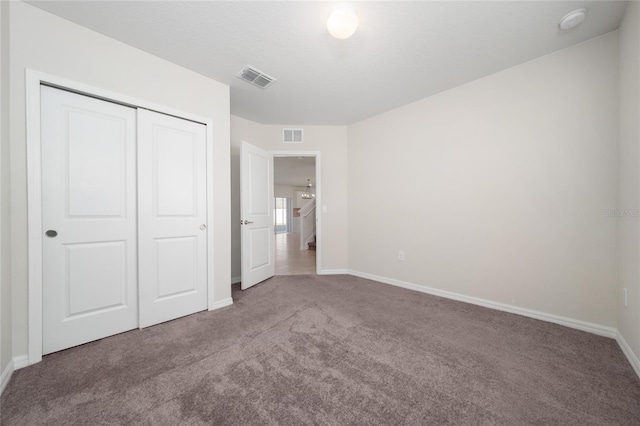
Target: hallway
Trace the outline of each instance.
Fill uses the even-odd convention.
[[[300,250],[300,234],[294,233],[280,233],[275,235],[276,248],[275,249],[275,275],[291,275],[316,274],[316,251],[312,250]]]

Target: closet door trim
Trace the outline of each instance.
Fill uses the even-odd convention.
[[[41,361],[43,351],[42,340],[43,336],[42,259],[42,236],[44,231],[42,227],[41,143],[40,112],[40,86],[45,85],[131,107],[146,109],[188,120],[206,125],[207,195],[207,221],[209,225],[207,230],[207,305],[209,310],[221,307],[214,303],[214,240],[213,231],[214,227],[213,156],[213,121],[207,118],[92,86],[33,70],[27,69],[25,74],[26,90],[26,143],[27,159],[28,247],[28,365],[34,364]]]

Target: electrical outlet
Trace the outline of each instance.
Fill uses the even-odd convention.
[[[628,307],[628,293],[627,288],[623,288],[623,299],[624,307]]]
[[[399,251],[398,254],[398,260],[400,261],[404,261],[405,259],[405,255],[404,251]]]

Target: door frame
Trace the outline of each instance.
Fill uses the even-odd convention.
[[[274,157],[315,157],[315,169],[316,191],[316,262],[316,275],[320,275],[322,261],[322,219],[323,207],[322,203],[321,166],[321,155],[320,151],[270,151]]]
[[[28,365],[42,361],[43,311],[42,285],[43,281],[42,255],[43,251],[42,240],[42,188],[41,184],[40,85],[45,85],[135,108],[142,108],[200,123],[206,126],[207,197],[207,302],[208,310],[219,308],[214,301],[214,241],[213,237],[214,221],[214,201],[213,184],[214,180],[213,159],[213,120],[200,116],[107,90],[26,68],[25,78],[26,94],[26,142],[27,164],[27,180],[28,266]]]

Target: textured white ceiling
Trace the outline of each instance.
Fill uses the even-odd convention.
[[[354,2],[360,21],[360,26],[354,36],[346,40],[334,40],[326,30],[326,20],[336,2],[152,1],[47,1],[30,3],[45,10],[227,84],[231,85],[231,113],[264,124],[349,124],[527,61],[616,29],[627,2],[607,1],[412,1]],[[278,79],[277,83],[264,91],[235,77],[247,63]],[[584,25],[562,33],[557,22],[566,13],[578,7],[586,7],[589,12]]]
[[[307,185],[307,179],[311,179],[311,184],[315,189],[315,157],[274,157],[274,185],[281,185],[303,187]]]

